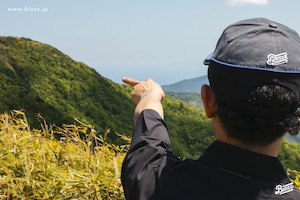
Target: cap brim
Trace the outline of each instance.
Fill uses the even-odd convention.
[[[209,65],[210,63],[211,57],[213,53],[210,53],[205,59],[203,62],[204,65]]]

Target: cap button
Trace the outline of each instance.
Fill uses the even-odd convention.
[[[269,27],[273,28],[277,28],[277,24],[273,23],[271,23],[270,22]]]

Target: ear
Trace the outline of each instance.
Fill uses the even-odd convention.
[[[216,101],[215,96],[215,94],[211,87],[205,84],[206,85],[202,85],[201,90],[201,97],[204,107],[204,109],[208,118],[213,118],[217,109]]]

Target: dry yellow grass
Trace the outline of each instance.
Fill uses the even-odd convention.
[[[116,146],[105,142],[102,138],[97,136],[93,126],[84,124],[78,121],[72,125],[66,125],[61,128],[47,125],[42,118],[41,130],[34,129],[30,129],[25,114],[20,111],[13,111],[9,113],[0,114],[0,199],[124,199],[122,186],[120,180],[120,170],[127,146]],[[63,138],[59,141],[54,138],[54,133],[62,134]],[[80,135],[86,136],[84,141],[80,139]]]

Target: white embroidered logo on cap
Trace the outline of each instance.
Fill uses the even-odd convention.
[[[267,64],[271,66],[274,66],[287,63],[288,62],[288,58],[287,53],[283,52],[285,53],[276,54],[278,55],[273,54],[269,54],[267,58]]]
[[[289,183],[285,185],[278,185],[274,188],[276,189],[275,194],[278,195],[282,195],[287,193],[293,191],[294,187],[293,183]]]

